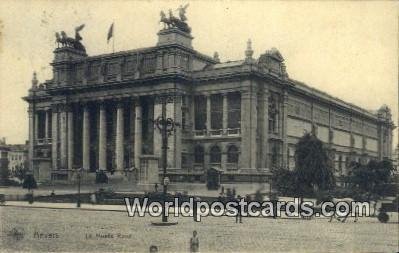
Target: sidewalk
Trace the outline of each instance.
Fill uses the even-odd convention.
[[[91,193],[96,191],[101,188],[107,189],[111,189],[115,192],[127,192],[131,193],[136,192],[151,192],[155,190],[154,184],[142,184],[120,183],[116,184],[112,183],[106,184],[101,184],[81,185],[81,193]],[[187,192],[188,195],[204,196],[209,197],[218,197],[221,190],[207,190],[205,183],[173,183],[168,186],[168,192],[172,193],[179,192]],[[268,192],[270,186],[266,183],[235,183],[233,184],[222,184],[226,193],[228,188],[236,190],[236,194],[243,196],[254,193],[259,189],[263,192]],[[43,196],[50,195],[53,190],[56,195],[67,194],[73,194],[77,193],[77,185],[57,185],[53,186],[40,186],[34,190],[34,196]],[[20,187],[7,187],[5,188],[0,188],[0,194],[11,195],[19,195],[24,196],[27,192],[27,190]],[[158,191],[162,191],[162,185],[158,183]]]
[[[31,204],[25,201],[7,201],[3,206],[7,207],[30,208],[58,209],[65,210],[70,210],[93,211],[109,211],[126,213],[127,216],[128,213],[125,205],[116,205],[82,204],[80,208],[76,207],[76,203],[61,203],[39,202],[35,202]],[[283,214],[282,213],[280,219],[303,219],[299,217],[289,217]],[[175,208],[171,207],[169,209],[169,216],[174,218]],[[261,217],[242,217],[245,218],[273,218],[271,217],[265,217],[259,216]],[[193,210],[190,210],[190,215],[193,215]],[[144,212],[148,215],[148,209]],[[317,219],[322,218],[326,218],[324,217],[317,217]],[[180,216],[183,217],[180,213]],[[227,215],[222,215],[225,216]],[[208,216],[211,217],[213,216]],[[202,217],[205,218],[207,217]]]

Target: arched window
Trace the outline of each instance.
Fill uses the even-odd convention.
[[[232,145],[228,148],[227,153],[227,162],[230,163],[238,163],[239,156],[238,149],[235,145]]]
[[[196,146],[194,150],[194,163],[196,163],[203,164],[204,162],[204,148],[201,146]]]
[[[221,151],[219,147],[217,146],[213,146],[210,150],[210,163],[220,164],[221,162]]]

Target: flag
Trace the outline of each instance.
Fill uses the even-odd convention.
[[[109,29],[107,36],[107,43],[109,43],[109,40],[113,37],[114,23],[112,23]]]

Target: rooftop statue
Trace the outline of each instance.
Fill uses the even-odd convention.
[[[68,47],[73,48],[80,51],[86,52],[86,50],[82,43],[81,42],[82,38],[80,34],[78,33],[86,26],[83,24],[75,28],[75,38],[68,37],[65,31],[61,31],[60,33],[57,32],[55,33],[57,46],[58,48],[63,47]]]
[[[184,22],[187,21],[187,17],[185,15],[187,7],[188,9],[189,4],[184,5],[186,6],[179,5],[181,6],[177,9],[179,12],[179,14],[180,20]]]
[[[160,18],[161,16],[160,22],[164,24],[164,29],[168,28],[177,28],[182,31],[185,32],[190,33],[191,29],[186,22],[187,21],[187,17],[185,15],[188,4],[184,6],[181,5],[177,10],[179,11],[179,17],[181,18],[178,18],[173,15],[173,12],[170,8],[168,12],[169,16],[170,17],[166,17],[166,15],[164,11],[160,11]]]

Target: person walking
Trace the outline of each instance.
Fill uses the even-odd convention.
[[[236,221],[236,223],[240,222],[238,223],[242,223],[242,217],[241,208],[238,204],[237,208]],[[241,197],[239,194],[236,199],[236,202],[239,203],[241,199]]]
[[[190,238],[190,252],[199,252],[199,240],[197,236],[197,231],[194,230],[193,232],[193,236],[194,237]]]

